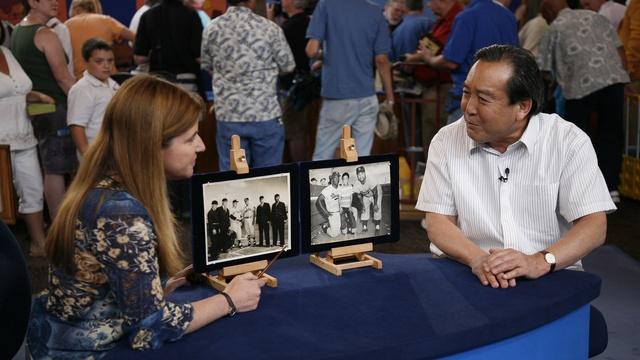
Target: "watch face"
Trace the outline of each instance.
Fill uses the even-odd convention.
[[[546,253],[545,256],[545,261],[550,264],[555,264],[556,262],[555,256],[551,253]]]

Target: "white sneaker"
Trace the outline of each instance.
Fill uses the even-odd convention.
[[[427,227],[426,220],[427,219],[423,218],[420,223],[420,226],[426,231],[427,231]]]
[[[617,204],[621,202],[620,195],[619,191],[615,190],[611,191],[610,190],[610,195],[613,202]]]

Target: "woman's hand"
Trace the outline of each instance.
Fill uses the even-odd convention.
[[[231,298],[238,312],[245,312],[255,310],[257,307],[260,299],[261,291],[261,287],[265,285],[265,280],[251,273],[247,273],[236,276],[227,286],[225,291]]]

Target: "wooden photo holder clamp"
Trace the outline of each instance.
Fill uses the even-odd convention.
[[[256,275],[269,264],[266,259],[259,261],[222,268],[216,276],[208,275],[209,284],[218,291],[222,292],[228,284],[227,280],[244,273],[250,272]],[[278,286],[277,278],[264,273],[260,277],[265,279],[267,286],[274,288]]]
[[[348,125],[343,125],[342,137],[340,141],[340,157],[349,162],[354,162],[358,161],[358,156],[355,144],[355,140],[351,136],[351,127]]]
[[[319,253],[310,255],[310,262],[331,273],[337,276],[341,276],[343,270],[345,270],[370,266],[376,269],[382,269],[383,266],[382,261],[365,253],[373,250],[373,243],[366,243],[364,244],[333,248],[328,251],[326,257],[321,257]],[[335,263],[336,260],[342,260],[348,258],[355,258],[355,261],[347,262],[339,264]]]
[[[237,135],[232,135],[231,139],[230,162],[230,168],[238,174],[245,174],[249,172],[249,168],[245,154],[245,150],[240,147],[240,137]]]

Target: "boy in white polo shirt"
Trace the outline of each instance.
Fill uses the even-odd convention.
[[[114,69],[114,56],[111,46],[100,38],[92,38],[83,43],[82,54],[87,66],[82,78],[69,90],[68,98],[67,123],[71,130],[72,138],[77,148],[80,157],[85,153],[89,145],[99,132],[107,105],[115,93],[119,86],[110,76]]]

